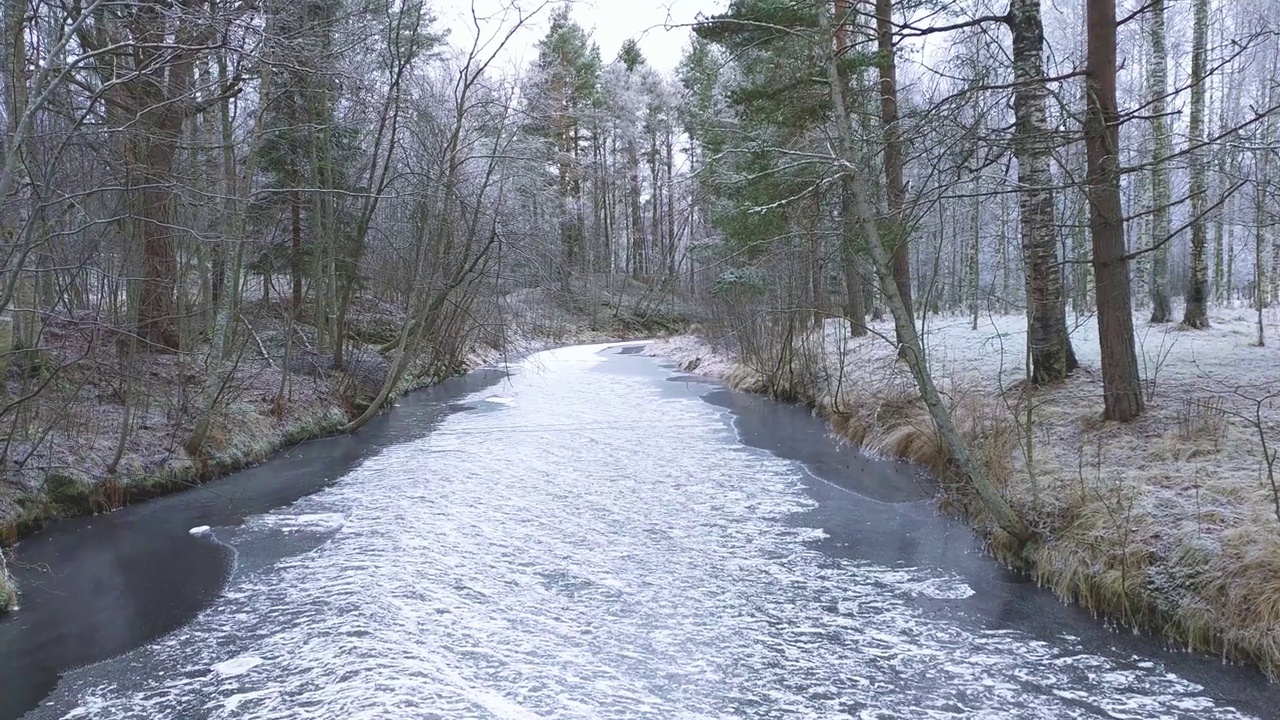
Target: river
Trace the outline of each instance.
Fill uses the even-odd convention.
[[[330,440],[201,490],[64,526],[27,543],[20,558],[66,577],[85,544],[97,581],[69,581],[61,604],[40,602],[0,625],[0,673],[39,666],[0,690],[26,699],[0,703],[0,716],[39,718],[866,718],[1267,718],[1280,695],[1257,671],[1163,648],[1158,640],[1111,630],[986,558],[966,526],[935,514],[922,479],[908,466],[865,458],[833,443],[808,412],[673,373],[628,346],[580,346],[536,354],[504,378],[493,373],[411,400],[357,437]],[[108,542],[137,545],[121,557]],[[197,524],[214,526],[207,534],[185,532]]]

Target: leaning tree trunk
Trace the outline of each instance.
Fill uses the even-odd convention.
[[[1196,0],[1194,8],[1191,101],[1189,127],[1191,150],[1190,154],[1191,236],[1189,279],[1183,322],[1187,327],[1200,329],[1209,327],[1207,312],[1208,289],[1205,216],[1207,207],[1206,156],[1204,146],[1204,131],[1208,6],[1207,0]]]
[[[1087,19],[1088,53],[1086,75],[1087,110],[1085,124],[1090,216],[1104,395],[1104,418],[1128,422],[1142,413],[1143,405],[1134,341],[1133,321],[1120,189],[1118,114],[1116,102],[1116,28],[1114,0],[1087,0]]]
[[[1003,530],[1020,543],[1024,543],[1032,537],[1032,531],[1013,510],[990,481],[984,470],[972,457],[928,371],[921,341],[915,327],[914,319],[893,277],[893,259],[884,245],[858,174],[854,172],[855,148],[844,99],[844,79],[835,55],[824,41],[828,79],[828,90],[840,143],[839,154],[851,193],[854,213],[861,223],[874,266],[893,316],[896,330],[902,341],[903,355],[911,370],[922,398],[938,431],[962,474],[970,480],[986,510]],[[830,37],[831,31],[827,0],[819,0],[816,4],[821,37]]]
[[[1148,60],[1148,92],[1152,121],[1153,145],[1150,173],[1150,182],[1152,194],[1151,241],[1154,246],[1151,266],[1150,297],[1152,308],[1151,323],[1165,323],[1171,320],[1169,289],[1169,244],[1171,231],[1170,214],[1171,200],[1167,159],[1170,153],[1170,144],[1166,120],[1167,66],[1165,19],[1165,0],[1153,0],[1150,46],[1150,56]]]
[[[1043,59],[1043,32],[1039,0],[1013,0],[1010,7],[1015,85],[1014,100],[1015,124],[1014,150],[1018,162],[1020,216],[1028,309],[1028,346],[1031,358],[1033,383],[1046,383],[1063,379],[1078,366],[1067,331],[1061,272],[1055,236],[1055,210],[1050,169],[1051,138],[1047,128]]]
[[[910,317],[914,318],[912,298],[909,247],[904,211],[906,193],[904,173],[904,152],[899,123],[896,65],[893,37],[891,0],[875,0],[879,79],[880,109],[884,147],[884,163],[889,219],[889,233],[892,249],[893,280]],[[904,338],[898,337],[900,344]]]

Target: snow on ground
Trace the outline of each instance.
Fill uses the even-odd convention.
[[[667,359],[677,364],[681,370],[722,380],[727,378],[736,363],[735,359],[727,352],[715,349],[702,337],[691,335],[681,335],[655,340],[646,350],[646,354]]]
[[[1280,499],[1265,470],[1263,439],[1273,453],[1280,448],[1280,311],[1268,309],[1262,318],[1268,345],[1257,346],[1257,312],[1246,308],[1215,310],[1208,331],[1187,330],[1175,324],[1153,325],[1135,314],[1138,360],[1147,412],[1128,425],[1101,421],[1102,389],[1096,317],[1069,318],[1073,346],[1081,368],[1065,382],[1026,393],[1025,316],[968,318],[938,315],[921,324],[932,374],[950,402],[958,424],[1012,504],[1041,535],[1034,559],[1038,578],[1059,592],[1127,623],[1163,627],[1182,642],[1256,660],[1275,675],[1280,666]],[[804,386],[783,389],[815,405],[842,434],[872,451],[946,468],[945,454],[919,401],[904,364],[896,362],[890,322],[874,323],[869,337],[849,338],[844,321],[832,320],[803,340],[789,377]],[[749,391],[768,387],[769,369],[738,363],[700,337],[682,337],[654,343],[649,352]],[[981,516],[975,522],[990,534]]]

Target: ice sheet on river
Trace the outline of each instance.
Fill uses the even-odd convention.
[[[957,623],[930,609],[971,592],[960,579],[926,568],[887,568],[832,558],[812,547],[822,532],[793,522],[811,504],[797,466],[740,444],[716,407],[664,393],[650,379],[597,371],[597,347],[542,353],[501,390],[502,408],[453,415],[430,437],[374,456],[336,486],[276,514],[297,517],[256,523],[263,532],[318,523],[337,531],[317,548],[235,577],[223,597],[189,626],[122,658],[71,674],[39,715],[84,718],[765,718],[1238,718],[1156,663],[1086,654],[1068,640],[1056,646],[1010,631],[987,631]]]

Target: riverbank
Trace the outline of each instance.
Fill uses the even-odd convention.
[[[767,393],[810,405],[838,435],[873,454],[910,460],[931,469],[938,476],[937,495],[942,509],[964,515],[998,558],[1024,569],[1066,601],[1079,603],[1115,623],[1163,634],[1173,643],[1256,664],[1274,678],[1280,670],[1280,501],[1266,470],[1262,447],[1280,448],[1279,350],[1257,346],[1253,312],[1215,312],[1210,330],[1194,331],[1136,321],[1147,414],[1127,425],[1100,422],[1101,388],[1096,324],[1090,317],[1073,324],[1072,340],[1082,368],[1067,381],[1042,389],[1024,384],[1025,319],[1020,316],[984,318],[974,330],[971,318],[934,317],[923,327],[932,373],[947,397],[962,433],[1012,506],[1036,531],[1036,540],[1025,556],[1015,556],[1013,544],[985,515],[968,486],[955,480],[950,460],[914,390],[910,375],[884,337],[892,337],[892,325],[876,323],[870,336],[850,339],[843,321],[832,320],[797,341],[787,367],[740,361],[730,339],[684,336],[652,344],[650,351],[742,390]],[[1277,337],[1277,316],[1270,310],[1265,318],[1268,337]]]
[[[8,609],[16,603],[16,586],[11,578],[8,570],[7,557],[4,550],[0,548],[0,610]]]
[[[210,373],[205,367],[207,352],[139,356],[127,364],[118,343],[101,343],[101,329],[73,318],[50,318],[45,325],[45,363],[56,371],[43,391],[24,403],[12,418],[0,474],[0,548],[9,547],[58,519],[109,512],[147,499],[191,488],[260,462],[297,443],[334,435],[363,411],[390,369],[389,355],[379,348],[394,338],[403,320],[395,311],[368,300],[358,304],[349,321],[351,328],[345,369],[332,370],[331,359],[316,351],[315,329],[303,315],[290,324],[288,309],[281,304],[250,307],[241,319],[246,329],[244,347],[221,393],[211,432],[199,457],[192,457],[184,446],[196,424]],[[383,408],[402,395],[481,366],[495,364],[558,345],[637,338],[669,333],[684,323],[680,318],[654,312],[634,313],[630,297],[619,296],[611,308],[597,302],[565,307],[547,292],[528,290],[508,295],[500,313],[477,326],[458,347],[417,356]],[[5,563],[0,562],[0,613],[14,606],[20,597]],[[8,397],[24,396],[24,379],[9,375]]]

